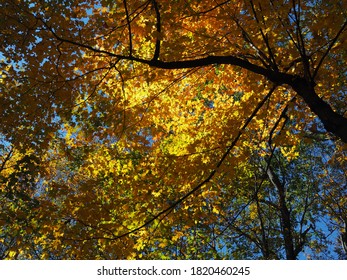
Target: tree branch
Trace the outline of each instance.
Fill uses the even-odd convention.
[[[339,37],[345,29],[347,26],[347,20],[346,20],[339,30],[336,35],[331,41],[327,49],[321,58],[317,66],[314,71],[313,76],[313,78],[316,77],[317,74],[324,60],[331,50],[335,44]]]
[[[132,38],[131,23],[127,6],[126,0],[123,0],[123,3],[126,15],[126,19],[128,30],[129,36],[128,34],[129,40],[129,55],[132,56],[133,47],[132,44]]]
[[[97,49],[97,48],[78,42],[74,42],[73,40],[60,37],[43,19],[38,18],[54,36],[57,40],[75,45],[79,47],[87,49],[96,53],[103,54],[123,60],[138,62],[154,67],[164,69],[180,69],[201,67],[216,64],[223,64],[237,66],[262,76],[275,84],[280,85],[285,84],[291,86],[304,100],[308,106],[319,118],[327,131],[332,133],[341,139],[345,143],[347,143],[347,119],[335,112],[330,105],[317,95],[314,89],[314,85],[311,80],[307,80],[306,78],[265,68],[233,55],[221,56],[210,56],[189,60],[169,61],[153,60],[149,60],[129,55],[121,55],[109,51]]]
[[[154,55],[152,59],[154,61],[158,60],[159,58],[160,53],[161,35],[161,20],[159,8],[157,3],[156,0],[152,0],[152,2],[156,15],[156,33],[157,31],[156,38],[156,42]]]

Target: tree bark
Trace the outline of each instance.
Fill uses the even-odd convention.
[[[340,138],[343,142],[347,143],[347,119],[342,116],[334,111],[329,104],[319,97],[315,91],[314,86],[306,82],[303,78],[300,78],[295,80],[290,84],[295,91],[303,98],[305,102],[308,106],[319,118],[323,124],[325,129]]]
[[[295,252],[295,245],[293,240],[292,231],[292,226],[290,216],[290,212],[286,204],[286,197],[285,188],[278,178],[273,172],[271,168],[267,168],[267,174],[271,182],[277,189],[279,197],[279,205],[281,221],[286,255],[287,260],[297,260],[297,255]]]

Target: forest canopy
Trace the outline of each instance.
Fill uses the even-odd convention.
[[[98,1],[66,0],[2,0],[0,7],[0,259],[347,259],[347,80],[347,2],[343,0],[214,0],[102,0]]]

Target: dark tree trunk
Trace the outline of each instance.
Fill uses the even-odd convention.
[[[297,255],[293,238],[292,233],[292,227],[289,208],[287,208],[286,201],[286,196],[285,187],[271,169],[272,168],[267,168],[267,174],[271,182],[277,189],[279,197],[279,205],[281,221],[282,231],[283,236],[286,255],[286,260],[297,260]]]
[[[342,116],[334,111],[329,104],[319,97],[315,91],[314,86],[309,84],[303,78],[298,78],[290,84],[296,92],[300,95],[311,110],[313,112],[318,116],[327,131],[332,133],[338,137],[344,142],[347,143],[347,119]]]

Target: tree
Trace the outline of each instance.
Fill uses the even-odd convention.
[[[4,213],[11,213],[11,221],[1,218],[1,239],[4,245],[2,257],[15,258],[280,258],[296,259],[307,248],[324,251],[324,231],[316,227],[315,217],[331,221],[331,231],[340,231],[342,246],[346,245],[344,227],[346,220],[345,199],[339,197],[346,192],[345,152],[347,139],[346,98],[346,39],[347,19],[345,1],[250,0],[246,1],[106,1],[30,1],[8,0],[0,3],[1,65],[1,191]],[[253,249],[250,255],[241,249],[251,245]],[[240,242],[234,242],[227,236],[240,236]],[[299,198],[295,201],[289,199],[290,193]],[[331,151],[320,149],[323,142]],[[9,237],[8,232],[19,232]],[[223,251],[226,245],[232,251]]]

